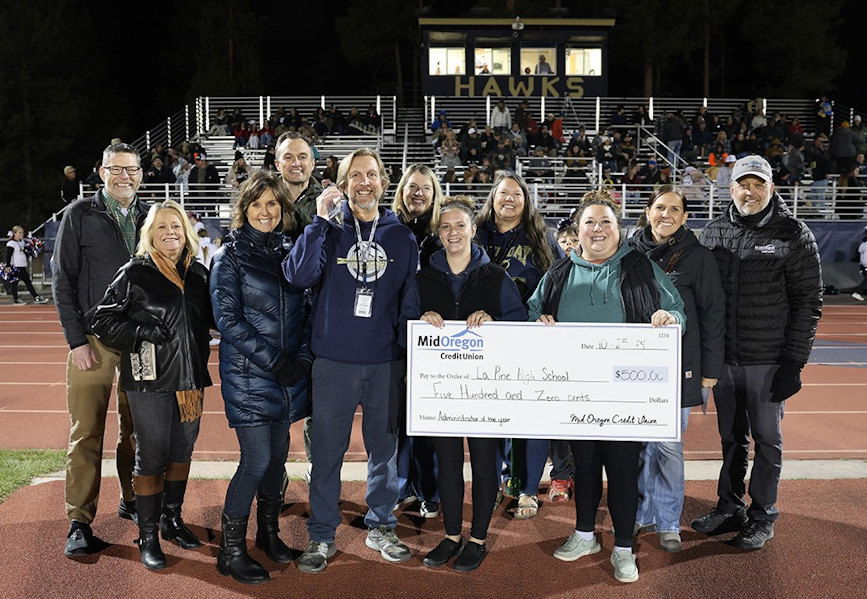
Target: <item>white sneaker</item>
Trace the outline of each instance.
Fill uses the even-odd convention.
[[[857,292],[855,292],[851,294],[852,295],[850,296],[859,301],[864,301],[864,296],[861,294]]]
[[[614,568],[614,576],[619,582],[629,583],[637,581],[639,577],[635,554],[630,551],[616,551],[612,553],[610,561]]]

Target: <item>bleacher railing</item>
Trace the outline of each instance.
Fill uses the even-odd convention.
[[[541,123],[549,112],[563,118],[564,130],[573,130],[583,124],[590,133],[601,132],[611,121],[619,106],[624,106],[626,115],[630,120],[639,107],[644,107],[651,121],[668,111],[681,110],[686,117],[690,118],[703,106],[711,113],[723,117],[731,115],[735,109],[742,108],[752,100],[745,98],[586,97],[510,97],[505,99],[514,120],[515,108],[525,100],[534,119]],[[451,97],[425,96],[424,102],[428,129],[441,110],[446,110],[453,124],[463,124],[470,118],[475,118],[478,125],[489,125],[492,106],[501,98],[488,96],[466,97]],[[798,116],[806,131],[815,131],[816,120],[815,101],[808,99],[760,99],[757,105],[765,116],[780,112],[791,117]]]
[[[775,188],[796,217],[807,220],[867,219],[864,192],[859,188],[838,187],[835,180],[828,186],[798,185]],[[182,204],[186,209],[200,214],[205,218],[213,218],[228,222],[234,190],[231,186],[223,184],[196,185],[180,184],[142,184],[137,195],[147,201],[160,201],[172,199]],[[572,176],[558,165],[553,178],[528,178],[532,200],[546,218],[558,218],[568,215],[569,210],[576,206],[583,194],[599,187],[584,176]],[[710,181],[696,184],[682,186],[690,202],[690,217],[696,219],[714,218],[730,202],[729,189],[719,187]],[[604,186],[622,206],[624,218],[637,218],[643,211],[647,200],[657,185],[616,183]],[[476,198],[480,204],[490,189],[490,184],[467,184],[457,182],[442,184],[445,195],[465,194]],[[396,185],[393,181],[386,193],[384,203],[390,204]],[[83,190],[86,196],[96,190],[86,186]]]

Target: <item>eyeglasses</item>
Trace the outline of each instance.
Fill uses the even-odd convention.
[[[138,174],[142,169],[138,166],[103,166],[102,168],[106,169],[113,175],[119,175],[125,170],[129,176],[134,176]]]

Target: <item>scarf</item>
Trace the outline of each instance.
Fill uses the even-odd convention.
[[[176,391],[176,397],[178,404],[181,422],[191,422],[200,418],[203,410],[203,389],[186,390]],[[151,258],[158,269],[165,277],[183,291],[184,287],[184,281],[178,272],[177,265],[157,251],[149,253]],[[183,259],[184,271],[187,272],[193,260],[191,253],[185,252]]]

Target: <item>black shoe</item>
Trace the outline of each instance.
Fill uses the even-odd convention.
[[[159,522],[159,526],[163,539],[176,542],[181,547],[188,550],[200,547],[201,543],[195,535],[185,524],[181,516],[181,510],[188,480],[164,480],[164,495],[161,515]]]
[[[745,527],[733,540],[734,545],[743,549],[759,549],[763,547],[766,542],[774,537],[774,523],[770,521],[766,521],[750,519]]]
[[[451,566],[454,570],[467,572],[472,571],[478,568],[486,557],[487,553],[485,545],[469,541],[463,545],[464,546],[460,554]]]
[[[438,517],[440,512],[440,507],[438,502],[434,501],[427,500],[423,500],[420,505],[419,510],[420,515],[425,518],[430,519]]]
[[[64,553],[67,557],[71,557],[81,555],[88,555],[96,553],[102,550],[110,545],[94,535],[89,524],[77,521],[72,521],[65,546]]]
[[[436,568],[442,566],[460,552],[462,545],[461,541],[455,541],[447,538],[442,541],[432,550],[427,554],[423,560],[424,565],[431,568]]]
[[[691,522],[691,527],[698,532],[710,535],[714,535],[727,532],[740,531],[746,523],[747,519],[745,510],[743,508],[732,514],[728,514],[721,511],[715,507],[711,512],[699,518],[695,519]]]
[[[135,501],[129,501],[121,500],[118,509],[118,516],[121,518],[133,521],[134,523],[138,523],[138,515]]]
[[[153,570],[166,568],[166,559],[160,545],[159,538],[158,522],[160,515],[160,511],[163,500],[163,492],[150,495],[136,495],[136,506],[138,513],[139,538],[136,542],[139,548],[141,563],[147,568]]]
[[[221,520],[222,530],[222,538],[217,560],[217,569],[221,574],[226,576],[230,575],[239,582],[247,584],[256,584],[268,581],[270,578],[268,572],[256,561],[247,554],[246,536],[249,517],[230,519],[226,514],[222,514]]]
[[[257,511],[257,523],[256,546],[264,551],[271,560],[280,563],[290,563],[293,558],[293,552],[278,536],[279,529],[278,520],[279,514],[283,504],[283,496],[263,496],[258,496]]]

